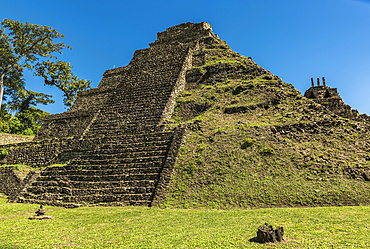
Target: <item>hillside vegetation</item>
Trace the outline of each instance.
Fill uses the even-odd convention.
[[[370,183],[368,178],[370,166],[370,144],[368,140],[370,133],[370,124],[365,121],[357,121],[340,117],[324,107],[304,97],[292,85],[284,83],[279,77],[273,75],[253,62],[251,58],[244,57],[234,52],[223,41],[207,38],[202,40],[200,48],[193,56],[193,67],[186,73],[187,87],[178,98],[174,115],[166,123],[168,128],[180,124],[187,125],[190,131],[186,144],[182,147],[168,191],[162,207],[196,208],[200,207],[213,208],[283,207],[298,206],[370,205]]]

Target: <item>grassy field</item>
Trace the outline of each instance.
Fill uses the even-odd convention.
[[[301,208],[285,208],[238,210],[225,211],[221,210],[167,209],[140,207],[85,207],[74,209],[46,206],[47,214],[56,217],[52,220],[31,220],[27,219],[38,209],[38,205],[30,204],[16,204],[6,203],[6,198],[0,198],[0,248],[369,248],[370,242],[370,206],[335,207]],[[278,244],[259,244],[248,241],[256,236],[257,227],[265,222],[284,227],[286,241]]]

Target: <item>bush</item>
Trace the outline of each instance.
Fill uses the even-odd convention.
[[[7,156],[8,154],[8,150],[7,149],[3,149],[0,153],[0,160],[1,160]]]
[[[29,122],[25,120],[20,117],[12,116],[9,115],[10,117],[6,119],[5,118],[0,120],[0,132],[13,134],[26,135],[33,135],[37,133],[41,126],[42,125],[32,121]]]
[[[23,166],[19,164],[15,164],[17,165],[14,165],[14,169],[17,171],[19,171],[22,167]]]
[[[30,128],[25,129],[22,133],[22,135],[34,135],[34,131]]]
[[[23,129],[23,125],[21,121],[16,117],[12,117],[9,121],[9,126],[12,134],[21,134],[21,133]]]
[[[193,162],[189,162],[184,168],[185,172],[191,175],[192,176],[194,175],[196,167],[194,163]]]
[[[263,154],[268,155],[274,154],[274,152],[275,152],[273,148],[269,147],[264,147],[262,151]]]
[[[256,141],[256,139],[246,138],[241,145],[241,149],[245,149],[252,146]]]
[[[11,131],[10,126],[9,128],[9,123],[5,121],[1,120],[0,121],[0,132],[6,133],[10,133]]]

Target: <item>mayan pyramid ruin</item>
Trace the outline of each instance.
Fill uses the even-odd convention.
[[[360,194],[353,197],[347,185],[338,185],[338,192],[342,191],[341,203],[367,203],[370,173],[368,169],[370,158],[366,136],[370,133],[370,122],[367,115],[361,115],[343,102],[336,89],[325,85],[312,86],[303,96],[295,88],[256,64],[252,59],[239,55],[214,33],[209,23],[182,23],[157,34],[157,40],[147,48],[136,51],[130,63],[123,67],[107,70],[97,88],[81,92],[71,109],[64,113],[47,116],[38,134],[32,142],[0,146],[9,152],[0,162],[4,167],[0,168],[0,192],[7,193],[10,202],[35,203],[68,207],[77,207],[83,205],[114,205],[118,206],[135,205],[150,206],[163,204],[182,207],[201,206],[221,208],[233,207],[303,205],[324,205],[332,194],[322,195],[317,189],[334,189],[330,181],[340,179],[355,185]],[[27,165],[32,168],[25,178],[20,178],[12,165]],[[274,187],[272,192],[264,192],[268,198],[261,199],[260,194],[253,192],[263,184]],[[355,148],[351,152],[342,146],[344,141]],[[359,137],[355,140],[345,140],[349,136]],[[294,189],[295,194],[281,189]],[[330,135],[333,145],[326,139]],[[300,197],[307,196],[312,202]]]

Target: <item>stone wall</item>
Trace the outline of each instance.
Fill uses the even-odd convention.
[[[86,111],[94,109],[94,110],[100,108],[104,103],[111,95],[112,93],[111,89],[106,89],[94,88],[96,89],[92,89],[79,93],[78,97],[74,103],[70,111],[72,112],[79,111]]]
[[[177,127],[177,128],[174,134],[174,137],[170,146],[169,151],[167,155],[166,160],[160,174],[160,177],[153,195],[153,199],[150,205],[153,206],[157,206],[164,198],[171,180],[172,175],[178,156],[181,147],[185,144],[188,134],[188,130],[184,127]]]
[[[91,110],[71,111],[59,114],[49,115],[44,118],[43,124],[35,138],[35,140],[39,140],[61,138],[66,138],[71,137],[80,138],[86,129],[88,125],[92,120],[96,111],[93,109]]]
[[[200,23],[196,23],[196,24],[188,22],[188,23],[181,24],[167,29],[163,32],[159,32],[157,35],[157,40],[149,45],[152,46],[159,44],[174,43],[180,42],[182,43],[196,40],[203,37],[218,37],[214,34],[213,34],[211,25],[205,22]]]
[[[193,51],[199,49],[199,43],[198,43],[193,47],[195,48],[190,48],[186,57],[179,75],[168,101],[163,112],[162,116],[161,121],[171,118],[173,112],[176,104],[176,97],[184,90],[186,82],[185,78],[187,70],[189,70],[192,66],[192,57]]]
[[[319,99],[335,97],[340,97],[338,93],[337,88],[332,88],[325,86],[315,86],[310,88],[306,91],[304,96],[311,99]]]
[[[357,110],[353,110],[350,106],[345,104],[339,94],[336,88],[332,88],[325,86],[313,86],[305,92],[304,96],[324,106],[330,110],[337,115],[345,118],[356,119],[360,116]]]
[[[10,195],[14,194],[16,191],[20,186],[22,182],[22,180],[16,173],[14,167],[0,167],[0,193],[3,193],[9,196]]]
[[[86,151],[92,150],[99,145],[97,141],[91,140],[60,139],[53,140],[36,141],[25,143],[15,144],[11,144],[0,146],[0,150],[7,149],[9,154],[2,160],[0,160],[0,165],[7,165],[22,164],[34,167],[43,167],[47,166],[51,164],[61,164],[65,163],[82,154]]]

